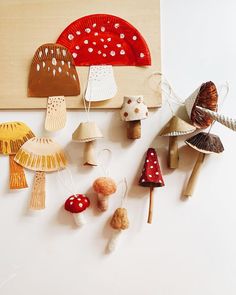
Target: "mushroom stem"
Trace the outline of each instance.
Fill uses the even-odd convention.
[[[80,227],[86,224],[86,221],[83,213],[72,213],[73,215],[74,220],[77,226]]]
[[[105,212],[103,211],[107,211],[108,207],[108,196],[104,196],[103,194],[98,193],[97,197],[98,197],[97,201],[97,205],[100,211]]]
[[[128,124],[127,131],[127,135],[128,139],[137,139],[141,138],[141,120],[135,120],[133,121],[129,121]]]
[[[29,206],[30,209],[37,210],[44,209],[45,207],[45,172],[39,171],[37,171],[35,175],[32,193]]]
[[[95,140],[91,141],[85,143],[84,152],[84,165],[97,166],[97,164],[95,154]]]
[[[169,168],[174,169],[178,168],[179,160],[178,146],[177,141],[177,136],[170,136],[169,139],[169,157],[168,162]]]
[[[186,188],[184,192],[184,196],[188,197],[193,195],[194,191],[197,181],[205,156],[205,154],[200,152],[199,153],[199,154],[190,177]]]
[[[120,235],[122,231],[123,230],[114,230],[113,234],[109,242],[108,241],[107,249],[109,253],[114,252],[116,249],[118,245],[120,239]]]
[[[149,208],[148,219],[147,223],[151,224],[152,223],[153,211],[154,202],[153,197],[153,192],[154,188],[152,187],[150,187],[150,193],[149,204]]]
[[[25,175],[24,170],[22,166],[15,162],[14,157],[14,155],[9,155],[10,172],[9,187],[11,189],[19,189],[26,188],[28,187]]]

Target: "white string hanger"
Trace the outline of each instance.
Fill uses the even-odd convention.
[[[110,164],[112,160],[112,151],[108,148],[104,148],[106,149],[102,149],[98,154],[98,167],[100,167],[102,171],[102,174],[107,177],[109,177],[109,170]],[[107,156],[105,160],[106,161],[102,160],[102,155],[104,154],[107,153]]]

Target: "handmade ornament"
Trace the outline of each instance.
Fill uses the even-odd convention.
[[[176,116],[173,116],[167,123],[160,132],[158,136],[164,136],[169,137],[169,145],[168,164],[169,168],[173,169],[178,168],[179,160],[178,145],[177,140],[178,142],[178,136],[182,136],[193,132],[197,129],[193,126]]]
[[[95,122],[81,122],[79,126],[74,132],[72,136],[73,140],[78,142],[85,143],[84,152],[84,165],[88,165],[95,166],[97,165],[97,163],[95,155],[95,143],[97,139],[99,139],[103,138],[103,136],[100,130],[96,124]]]
[[[192,148],[199,152],[198,157],[189,180],[186,188],[184,194],[187,197],[192,196],[194,191],[201,168],[205,158],[205,155],[214,153],[216,154],[220,153],[224,151],[224,148],[222,143],[219,137],[216,135],[204,132],[201,132],[186,140],[185,143]]]
[[[34,137],[26,142],[20,149],[17,153],[15,157],[15,161],[22,166],[30,170],[36,171],[32,193],[29,207],[34,210],[45,209],[45,173],[57,171],[66,168],[67,162],[64,152],[60,146],[50,138],[42,138]]]
[[[10,171],[9,184],[9,189],[19,189],[28,187],[23,168],[14,161],[14,157],[22,145],[29,139],[35,136],[29,127],[25,124],[21,122],[9,122],[5,123],[0,123],[0,154],[7,155],[9,156]]]
[[[148,220],[147,222],[151,224],[152,223],[153,209],[153,191],[155,187],[160,187],[164,186],[164,182],[162,176],[161,170],[158,162],[158,158],[156,152],[154,148],[149,148],[147,152],[143,170],[142,169],[142,174],[139,183],[140,186],[149,187],[150,189],[150,196],[149,207]]]
[[[234,131],[236,131],[236,120],[227,116],[218,113],[205,108],[199,107],[197,107],[198,110],[203,112],[203,113],[208,115],[209,116],[214,120],[225,126]]]
[[[141,120],[146,119],[148,116],[148,109],[144,102],[143,96],[138,95],[140,96],[128,96],[124,97],[124,101],[120,112],[121,118],[124,121],[128,122],[127,133],[128,140],[129,139],[137,139],[141,138]]]
[[[58,44],[44,44],[37,49],[33,58],[30,70],[28,85],[28,97],[48,97],[45,125],[46,130],[51,131],[55,131],[64,128],[66,121],[66,104],[64,96],[76,96],[80,94],[80,85],[73,58],[67,48]]]
[[[150,52],[146,43],[139,31],[126,21],[116,16],[105,14],[96,14],[83,17],[73,22],[62,32],[56,42],[68,48],[74,58],[76,66],[91,66],[90,68],[87,88],[85,96],[87,101],[99,101],[109,99],[115,96],[117,89],[116,83],[113,74],[112,66],[147,66],[151,64]]]
[[[195,90],[193,94],[186,99],[185,104],[186,109],[189,117],[193,125],[197,128],[206,128],[212,124],[213,120],[208,114],[205,114],[198,109],[197,110],[197,106],[203,107],[211,110],[216,112],[217,108],[218,96],[217,89],[214,83],[210,81],[209,82],[203,83],[200,87]]]

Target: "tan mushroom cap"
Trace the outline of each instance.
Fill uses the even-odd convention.
[[[74,141],[83,142],[87,142],[102,138],[103,138],[103,135],[99,128],[96,124],[95,122],[81,122],[79,126],[74,132],[72,136],[72,138]]]
[[[117,186],[115,182],[112,178],[108,177],[100,177],[96,179],[93,184],[93,188],[95,192],[104,196],[108,196],[107,197],[115,193],[117,189]]]
[[[110,224],[113,229],[121,230],[125,230],[128,229],[129,225],[129,223],[127,211],[125,208],[118,208],[114,213],[112,218]]]
[[[191,133],[195,131],[196,129],[196,127],[188,123],[180,118],[176,116],[173,116],[162,129],[159,134],[159,136],[179,136]]]
[[[143,120],[147,118],[148,116],[148,109],[145,103],[144,102],[144,97],[141,95],[134,95],[130,96],[126,96],[124,97],[124,101],[122,107],[120,111],[121,120],[129,122],[130,121]]]

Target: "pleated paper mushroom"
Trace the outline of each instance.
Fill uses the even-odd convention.
[[[8,122],[0,124],[0,154],[7,155],[9,156],[10,171],[9,184],[9,189],[19,189],[28,187],[23,168],[14,161],[14,157],[20,148],[26,141],[35,136],[29,127],[25,124],[21,122]]]
[[[30,209],[37,210],[45,208],[45,173],[57,171],[66,168],[67,162],[64,152],[60,146],[50,138],[40,138],[34,137],[26,142],[19,150],[15,157],[15,161],[23,167],[31,170],[36,171],[33,188],[32,194],[30,202]]]
[[[67,48],[58,44],[44,44],[37,49],[33,58],[30,70],[28,85],[28,97],[48,97],[45,125],[46,130],[51,131],[55,131],[64,128],[66,121],[66,104],[64,96],[76,96],[80,94],[80,85],[73,58]]]
[[[84,165],[98,166],[97,165],[97,163],[95,153],[95,146],[94,148],[97,139],[99,139],[103,138],[103,136],[100,130],[96,124],[95,122],[81,122],[79,126],[74,132],[72,136],[72,140],[82,143],[85,143],[84,152]]]
[[[137,139],[141,138],[141,120],[146,119],[148,116],[148,109],[144,102],[143,96],[139,95],[137,96],[128,96],[124,97],[124,101],[120,112],[121,118],[122,120],[127,122],[128,123],[127,132],[127,138],[130,139]]]
[[[194,191],[201,168],[205,158],[205,155],[214,153],[216,154],[220,153],[224,151],[224,148],[222,143],[219,137],[216,135],[204,132],[201,132],[196,135],[186,140],[186,144],[197,151],[198,151],[198,157],[189,180],[186,188],[184,192],[185,197],[192,196],[194,192]]]
[[[176,116],[173,116],[167,123],[160,132],[158,136],[164,136],[169,137],[169,147],[168,164],[169,168],[173,169],[178,168],[179,160],[178,146],[177,139],[178,141],[178,136],[181,136],[194,132],[197,128]]]
[[[142,186],[151,188],[150,189],[150,198],[149,207],[148,220],[147,222],[151,224],[152,223],[153,209],[153,191],[155,187],[161,187],[165,185],[162,176],[161,170],[158,162],[158,158],[156,152],[154,148],[149,148],[147,152],[145,161],[141,177],[139,181],[139,185]]]
[[[90,66],[90,69],[87,88],[85,95],[86,101],[101,101],[114,97],[117,91],[117,88],[113,73],[112,66],[147,66],[151,64],[150,52],[144,39],[138,30],[126,21],[116,16],[105,14],[96,14],[86,16],[76,20],[67,27],[58,38],[56,42],[68,48],[74,58],[76,66]]]
[[[185,102],[186,109],[189,117],[192,123],[195,127],[200,129],[202,128],[206,128],[212,124],[213,120],[208,114],[205,114],[196,107],[198,106],[203,107],[209,109],[216,112],[217,108],[218,96],[217,89],[215,85],[212,81],[208,81],[210,82],[203,83],[200,87],[195,90],[193,94],[188,97]]]

